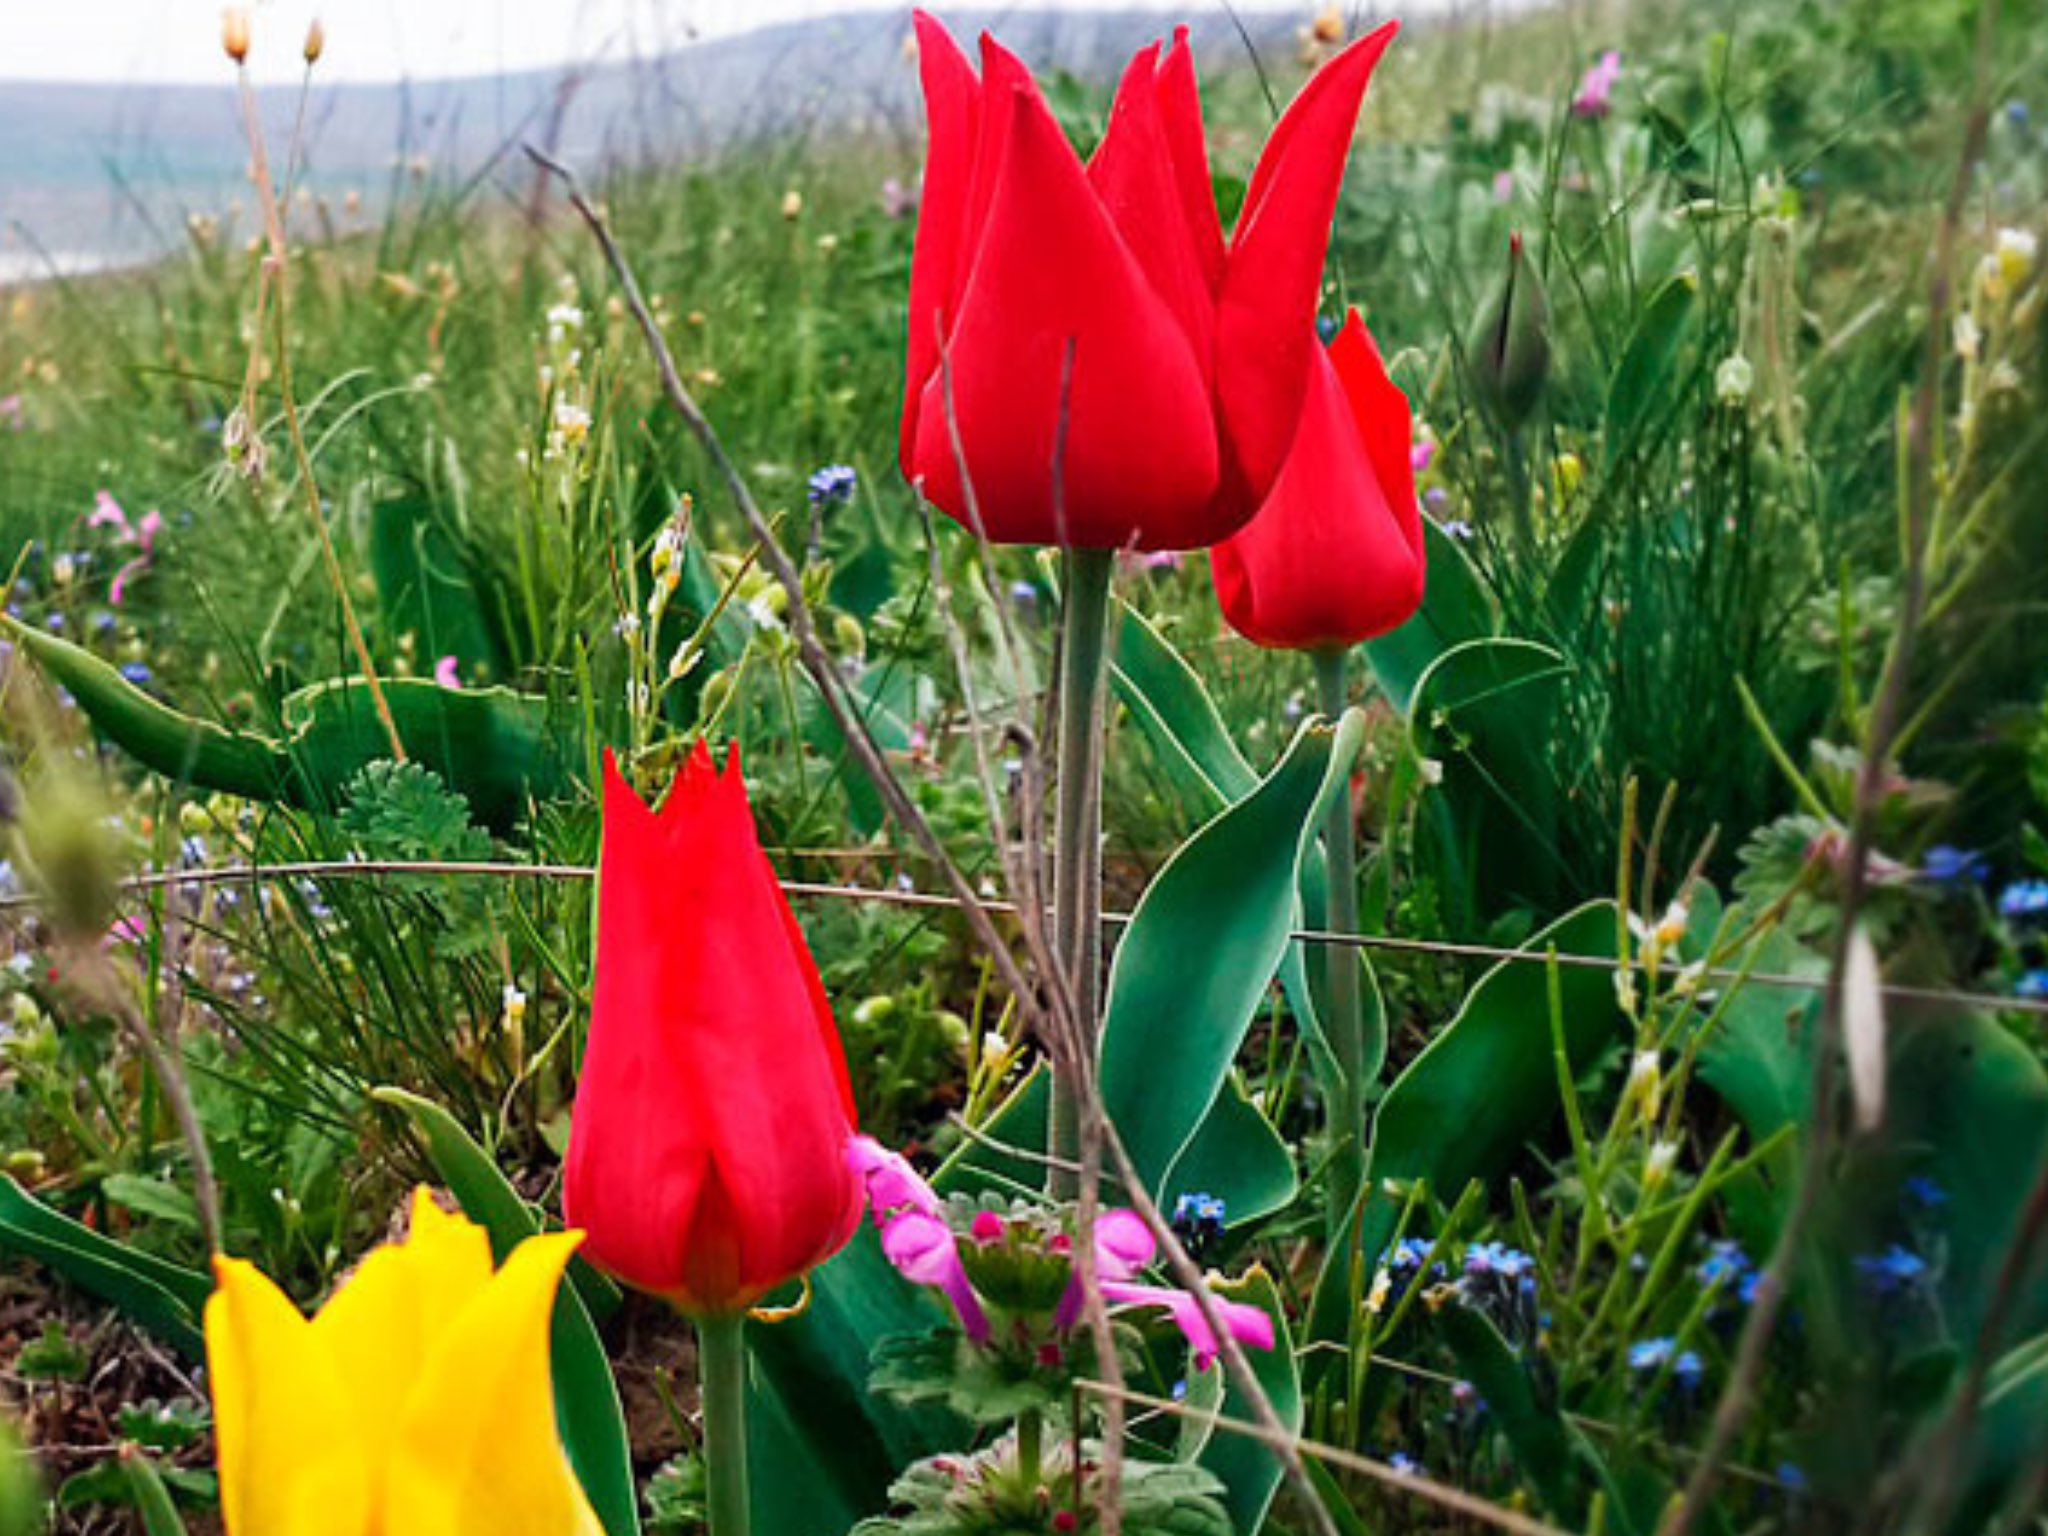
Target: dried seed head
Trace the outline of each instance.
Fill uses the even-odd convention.
[[[325,37],[323,23],[316,16],[310,23],[305,39],[303,50],[305,61],[309,67],[318,62],[324,50]]]
[[[238,66],[245,64],[250,46],[250,22],[248,10],[242,6],[228,6],[222,12],[222,41],[225,52]]]

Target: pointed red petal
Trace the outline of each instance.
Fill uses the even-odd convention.
[[[1174,38],[1161,60],[1156,83],[1160,114],[1185,219],[1208,290],[1213,296],[1220,286],[1225,263],[1225,248],[1215,203],[1197,81],[1186,25],[1176,27]]]
[[[1012,91],[1004,163],[949,345],[952,402],[983,525],[994,541],[1103,547],[1186,548],[1209,542],[1200,524],[1216,481],[1218,453],[1209,396],[1187,335],[1140,270],[1093,191],[1074,152],[1034,88]],[[935,505],[972,526],[950,439],[943,377],[931,382],[921,409],[915,467]],[[1064,404],[1063,501],[1055,496],[1052,476]],[[1063,400],[1062,385],[1070,346],[1073,372]],[[984,121],[996,113],[992,96],[986,98]]]
[[[1148,280],[1180,321],[1207,379],[1212,355],[1214,301],[1181,201],[1170,147],[1160,113],[1158,44],[1134,55],[1119,86],[1104,137],[1088,166],[1088,179]]]
[[[1271,492],[1251,524],[1212,551],[1212,570],[1223,614],[1238,631],[1262,646],[1299,649],[1347,646],[1395,628],[1412,614],[1422,598],[1423,564],[1420,522],[1407,455],[1410,418],[1407,400],[1385,375],[1369,338],[1354,315],[1350,342],[1314,355],[1297,437]],[[1382,450],[1399,437],[1399,456],[1382,462]]]
[[[937,363],[970,234],[965,224],[979,138],[980,85],[968,60],[942,25],[920,9],[914,16],[928,127],[928,149],[911,270],[905,398],[900,438],[900,456],[907,474],[916,434],[918,404]]]
[[[1316,349],[1312,326],[1330,229],[1359,109],[1373,70],[1399,26],[1391,21],[1348,47],[1314,75],[1277,124],[1260,156],[1232,239],[1218,309],[1218,394],[1227,436],[1247,494],[1258,495],[1280,470],[1303,397],[1310,356]]]

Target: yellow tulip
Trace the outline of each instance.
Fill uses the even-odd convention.
[[[246,1261],[216,1257],[217,1289],[206,1306],[205,1331],[214,1405],[222,1507],[228,1536],[601,1536],[601,1528],[566,1459],[557,1433],[550,1382],[549,1343],[553,1299],[581,1233],[537,1235],[520,1244],[494,1274],[486,1234],[471,1221],[441,1212],[424,1188],[415,1193],[409,1237],[373,1252],[311,1320],[265,1276]]]

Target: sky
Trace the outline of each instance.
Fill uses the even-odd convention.
[[[302,48],[310,20],[320,17],[327,41],[315,78],[324,81],[384,81],[481,74],[644,55],[757,25],[844,10],[904,8],[904,0],[256,0],[250,64],[260,82],[295,82],[303,71]],[[0,0],[0,78],[134,83],[217,82],[233,78],[220,44],[221,0]],[[1033,8],[1088,9],[1105,0],[1028,0]],[[1185,11],[1191,0],[1115,0],[1116,4]],[[999,6],[1003,0],[962,0],[973,9]],[[945,0],[932,0],[933,9],[945,13]]]

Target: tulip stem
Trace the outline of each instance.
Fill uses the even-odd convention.
[[[748,1536],[750,1518],[745,1411],[746,1359],[744,1340],[744,1313],[709,1314],[696,1319],[699,1355],[699,1380],[710,1536]]]
[[[1327,1112],[1334,1149],[1330,1164],[1331,1190],[1329,1204],[1331,1231],[1339,1231],[1346,1222],[1363,1176],[1364,1098],[1368,1051],[1360,985],[1360,960],[1352,945],[1334,943],[1323,945],[1330,1017],[1323,1022],[1338,1074]],[[1323,830],[1326,882],[1326,924],[1331,932],[1352,936],[1358,929],[1355,835],[1348,783],[1339,787],[1325,812]],[[1348,704],[1346,677],[1347,649],[1315,651],[1313,658],[1320,712],[1333,722],[1341,718]]]
[[[1114,551],[1075,548],[1064,551],[1054,883],[1055,954],[1064,971],[1074,1009],[1078,1047],[1093,1057],[1099,1025],[1101,952],[1101,835],[1105,646]],[[1056,1080],[1050,1117],[1051,1187],[1055,1194],[1073,1195],[1080,1149],[1079,1100],[1074,1085]]]

